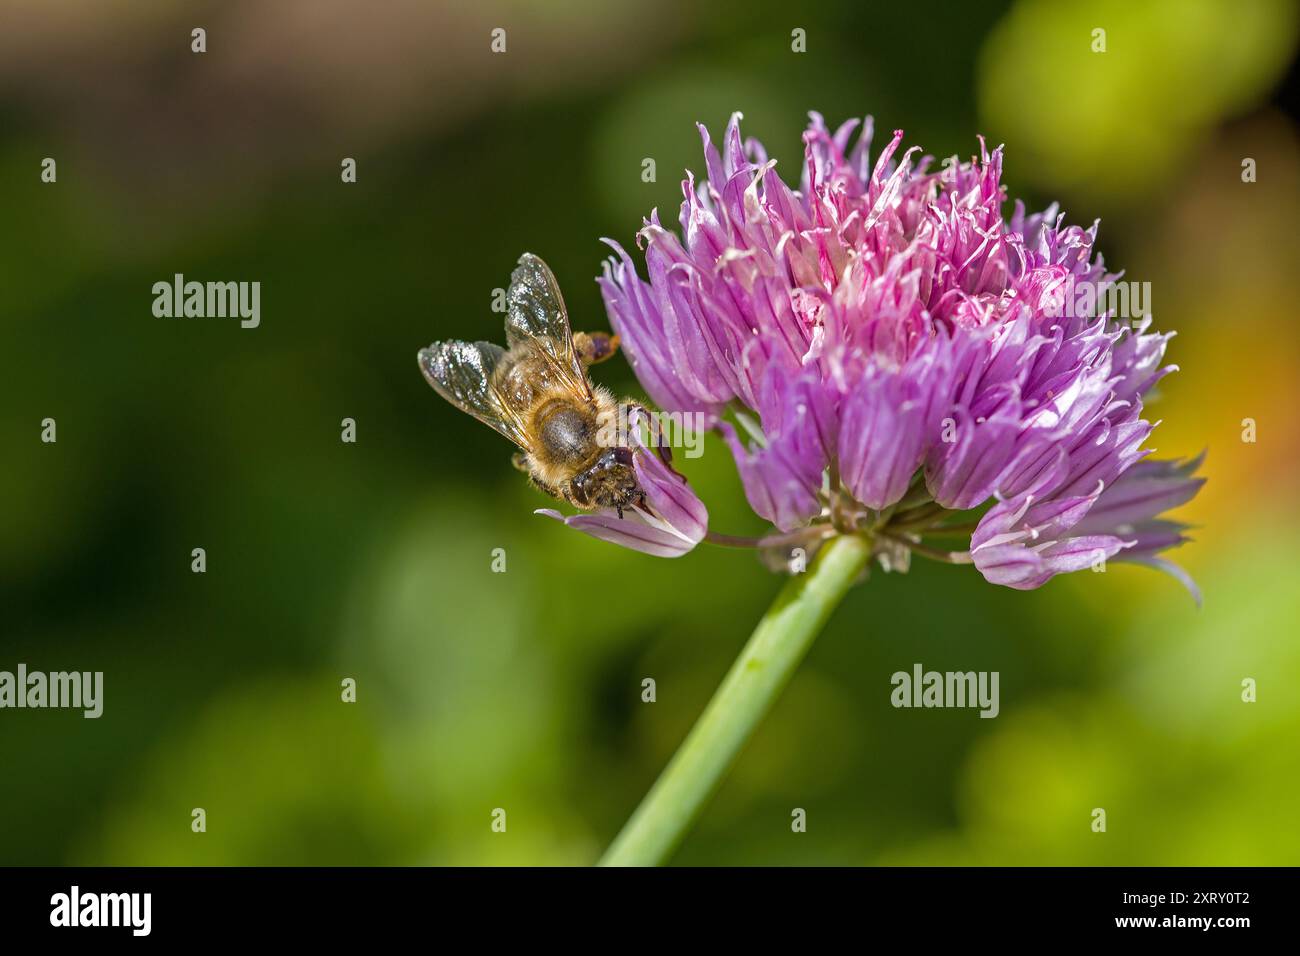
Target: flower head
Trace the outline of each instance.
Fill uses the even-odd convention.
[[[1001,148],[937,167],[914,147],[898,156],[903,134],[898,130],[872,162],[870,118],[855,139],[856,120],[830,131],[815,112],[804,136],[804,162],[798,190],[785,185],[760,143],[742,139],[736,113],[719,149],[703,127],[706,178],[686,174],[679,235],[653,213],[639,234],[648,282],[617,242],[599,283],[615,331],[649,397],[664,410],[699,413],[729,444],[753,510],[775,526],[774,541],[816,543],[833,532],[869,535],[886,567],[905,567],[911,552],[974,565],[989,581],[1018,588],[1035,588],[1053,576],[1110,559],[1138,561],[1183,574],[1156,554],[1183,541],[1183,526],[1157,517],[1197,493],[1197,464],[1147,461],[1143,445],[1153,426],[1142,417],[1142,398],[1172,366],[1161,366],[1170,333],[1152,332],[1149,317],[1130,322],[1105,308],[1074,308],[1078,291],[1103,292],[1118,280],[1092,251],[1098,227],[1067,226],[1055,206],[1031,216],[1018,201],[1005,217]],[[596,535],[599,517],[568,519]],[[759,425],[738,429],[727,416]]]

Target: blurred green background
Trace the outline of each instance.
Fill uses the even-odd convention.
[[[1059,198],[1072,223],[1102,218],[1100,244],[1109,264],[1152,286],[1156,326],[1178,329],[1169,358],[1182,367],[1149,407],[1162,457],[1209,451],[1206,489],[1180,516],[1201,526],[1178,554],[1207,595],[1201,611],[1172,579],[1136,567],[1073,575],[1026,594],[986,585],[973,570],[918,563],[908,576],[876,574],[848,599],[676,859],[681,864],[1279,864],[1300,862],[1294,795],[1300,783],[1296,385],[1300,362],[1294,290],[1300,208],[1295,5],[1273,1],[939,3],[926,8],[848,0],[795,10],[778,3],[350,3],[334,0],[193,3],[0,0],[1,394],[0,669],[104,670],[105,712],[98,721],[67,711],[0,710],[0,862],[11,864],[590,864],[673,752],[781,582],[744,553],[707,548],[670,562],[603,545],[530,513],[547,503],[510,468],[508,444],[439,400],[416,371],[415,350],[435,338],[500,338],[490,299],[525,249],[543,255],[560,277],[576,327],[608,327],[595,283],[606,235],[626,243],[653,206],[675,222],[683,168],[703,169],[694,120],[720,130],[733,109],[795,180],[807,109],[838,121],[867,113],[937,156],[975,153],[977,132],[1007,146],[1005,182],[1033,208]],[[999,670],[1002,714],[892,709],[889,676],[918,662],[933,670]],[[262,327],[243,331],[234,320],[154,318],[151,285],[178,272],[195,279],[262,282]],[[755,532],[726,448],[716,442],[686,468],[721,531]],[[598,368],[598,380],[626,394],[637,388],[622,360]],[[57,158],[58,183],[40,183],[42,158]],[[208,53],[190,53],[190,30],[206,28]],[[340,183],[342,158],[357,159],[358,183]],[[58,444],[40,443],[43,418],[57,419]],[[340,702],[342,678],[357,680],[357,703]],[[489,52],[494,27],[507,30],[507,53]],[[190,573],[194,547],[207,549],[207,573]],[[357,443],[339,441],[343,417],[356,419]],[[207,810],[207,833],[190,832],[193,807]],[[1107,833],[1090,831],[1092,808],[1108,811]],[[807,833],[790,832],[793,808],[807,810]],[[657,680],[657,703],[641,702],[642,678]],[[508,572],[491,573],[492,549],[505,548]],[[791,52],[792,29],[807,30],[807,53]],[[1245,677],[1258,681],[1258,702],[1240,701]],[[1245,157],[1257,160],[1258,182],[1241,182]],[[491,831],[493,809],[507,810],[507,832]],[[1244,418],[1257,421],[1258,442],[1242,442]],[[656,159],[657,182],[641,181],[645,157]]]

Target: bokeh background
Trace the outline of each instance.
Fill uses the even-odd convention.
[[[417,374],[415,349],[438,337],[499,338],[490,298],[525,249],[543,255],[559,275],[576,327],[608,327],[594,282],[608,235],[626,243],[653,206],[675,221],[683,168],[703,168],[694,120],[719,130],[734,109],[792,177],[809,108],[835,122],[867,113],[937,156],[972,155],[978,132],[1007,147],[1005,182],[1035,208],[1059,198],[1071,222],[1100,220],[1106,261],[1151,286],[1157,327],[1178,329],[1169,358],[1181,366],[1149,407],[1162,457],[1208,452],[1205,491],[1180,514],[1200,527],[1177,557],[1206,592],[1200,611],[1172,578],[1120,564],[1021,593],[986,585],[973,570],[918,563],[907,576],[876,574],[848,599],[676,859],[681,864],[1297,864],[1296,792],[1300,785],[1297,427],[1297,6],[1272,0],[959,3],[694,4],[249,0],[193,3],[0,0],[0,669],[104,670],[105,714],[0,710],[0,862],[11,864],[588,864],[600,854],[690,726],[780,583],[747,554],[708,548],[669,562],[606,546],[530,514],[546,502],[509,467],[507,443],[440,401]],[[151,285],[174,275],[262,282],[262,326],[153,317]],[[917,662],[935,670],[999,670],[1002,714],[892,709],[888,676]],[[684,465],[722,531],[757,531],[723,445]],[[598,368],[598,380],[627,394],[637,386],[622,360]],[[40,183],[42,158],[57,158],[58,183]],[[206,28],[208,53],[190,53],[190,30]],[[342,158],[357,159],[358,183],[340,183]],[[58,444],[40,443],[43,418],[57,419]],[[1090,831],[1092,808],[1108,810],[1108,833]],[[190,573],[192,548],[207,549],[207,573]],[[357,680],[358,702],[340,703],[342,678]],[[507,53],[489,52],[494,27],[507,29]],[[342,418],[357,420],[357,443],[340,442]],[[193,807],[207,810],[207,833],[190,832]],[[505,548],[508,572],[491,573],[491,549]],[[641,702],[642,678],[657,679],[657,703]],[[791,833],[792,808],[807,810],[807,833]],[[791,52],[792,29],[806,29],[807,53]],[[1257,680],[1258,702],[1240,700],[1245,677]],[[489,828],[496,807],[508,811],[506,834]],[[1092,53],[1092,29],[1106,29],[1107,52]],[[1258,182],[1242,183],[1245,157],[1257,161]],[[657,182],[641,181],[645,157],[656,159]]]

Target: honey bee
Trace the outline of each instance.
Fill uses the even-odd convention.
[[[607,333],[573,333],[559,288],[551,271],[540,258],[527,252],[520,258],[507,293],[506,349],[489,342],[439,341],[418,352],[419,367],[429,384],[449,402],[500,432],[520,448],[511,460],[540,490],[581,510],[613,508],[621,518],[625,509],[644,507],[644,493],[634,472],[634,450],[619,442],[600,441],[604,436],[624,434],[618,427],[638,405],[617,401],[606,389],[592,384],[585,369],[614,355],[618,338]],[[657,448],[658,452],[667,463],[666,448]]]

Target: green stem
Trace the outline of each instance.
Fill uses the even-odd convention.
[[[870,559],[871,543],[858,535],[843,535],[828,541],[807,571],[790,579],[761,621],[688,736],[599,863],[603,866],[661,865],[672,854],[794,672],[820,630]]]

